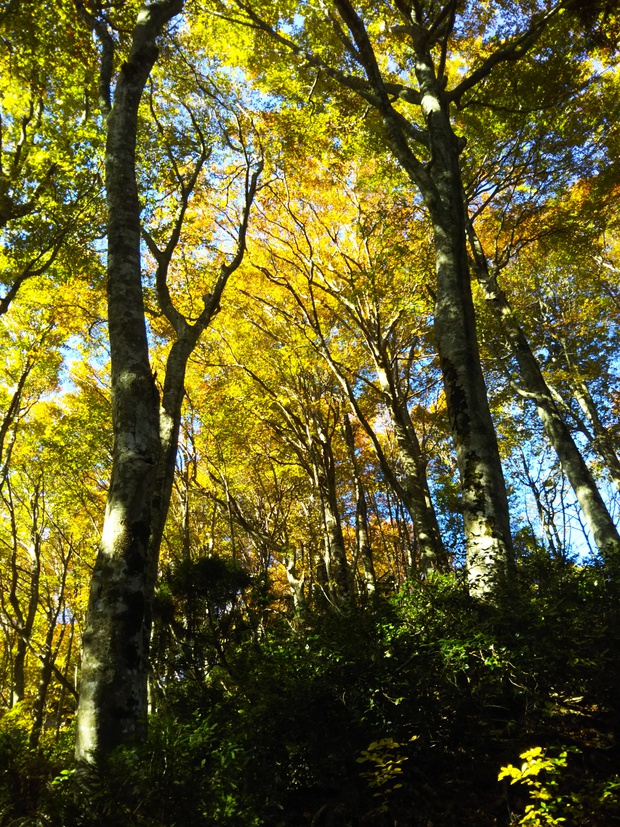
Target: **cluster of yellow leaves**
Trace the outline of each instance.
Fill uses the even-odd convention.
[[[510,778],[510,784],[521,783],[529,788],[529,793],[533,803],[527,805],[524,814],[519,823],[528,827],[556,827],[567,820],[556,813],[562,811],[563,805],[557,794],[558,776],[562,769],[566,767],[568,752],[563,750],[557,757],[550,757],[545,749],[538,747],[534,747],[520,754],[523,763],[520,768],[510,765],[502,768],[497,779]],[[538,777],[544,773],[546,778]]]
[[[374,797],[380,799],[379,812],[388,812],[389,808],[388,800],[391,794],[403,786],[399,779],[403,772],[402,765],[409,758],[401,751],[407,746],[390,737],[386,737],[372,742],[360,755],[356,760],[360,764],[370,764],[372,769],[361,773],[371,787],[376,789]],[[414,735],[409,739],[409,743],[414,742],[420,736]]]

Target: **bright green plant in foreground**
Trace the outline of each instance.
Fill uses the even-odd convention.
[[[563,792],[564,771],[567,766],[569,752],[578,753],[576,748],[563,749],[557,757],[551,757],[544,748],[534,747],[520,754],[523,763],[520,768],[510,765],[502,768],[497,779],[510,778],[511,784],[520,783],[528,787],[532,802],[526,806],[524,815],[518,823],[527,827],[555,827],[564,823],[583,824],[592,824],[607,823],[607,818],[617,817],[620,806],[620,778],[615,776],[603,782],[586,781],[579,791]]]
[[[530,796],[534,803],[526,805],[525,814],[518,823],[529,827],[554,827],[567,820],[563,817],[558,815],[565,803],[558,794],[559,778],[561,771],[567,764],[567,750],[562,751],[559,756],[554,758],[547,755],[546,750],[540,747],[534,747],[520,754],[523,763],[520,768],[510,765],[502,768],[498,777],[498,781],[506,777],[512,778],[510,784],[521,783],[530,788]],[[541,773],[545,773],[545,778],[540,778]]]

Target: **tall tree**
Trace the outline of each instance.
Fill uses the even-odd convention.
[[[435,335],[440,358],[451,426],[461,477],[471,592],[483,597],[510,573],[512,548],[507,500],[499,454],[479,359],[466,248],[466,226],[460,163],[464,142],[456,133],[453,110],[473,88],[481,85],[497,66],[523,58],[560,8],[554,5],[529,19],[521,14],[503,24],[498,19],[481,16],[473,22],[487,39],[486,53],[463,72],[449,79],[447,61],[452,49],[469,36],[470,13],[451,0],[438,7],[429,3],[396,3],[385,10],[357,9],[347,0],[339,0],[331,12],[303,10],[295,26],[287,31],[269,10],[238,1],[222,13],[254,27],[344,89],[353,91],[376,111],[387,145],[422,197],[430,216],[435,241],[437,288],[435,311]]]
[[[105,172],[108,252],[107,270],[108,316],[112,372],[112,406],[114,438],[112,473],[102,537],[91,586],[87,626],[84,634],[76,753],[79,759],[92,760],[121,743],[130,743],[144,736],[146,721],[146,653],[144,643],[146,588],[145,578],[154,473],[161,454],[159,427],[159,398],[150,366],[142,290],[140,205],[136,177],[136,149],[139,104],[158,53],[156,40],[170,20],[182,11],[182,0],[166,0],[140,8],[133,31],[128,55],[116,77],[116,84],[112,93],[116,46],[115,38],[107,23],[81,6],[81,14],[99,38],[101,53],[99,96],[107,131]]]
[[[310,73],[315,74],[310,97],[325,96],[343,118],[351,111],[353,94],[367,103],[365,118],[371,135],[381,134],[394,158],[417,189],[427,209],[434,235],[437,284],[435,308],[435,336],[440,359],[452,432],[459,464],[471,591],[481,597],[493,590],[494,584],[510,576],[512,553],[508,508],[498,449],[479,360],[467,254],[466,212],[462,197],[467,139],[467,120],[459,113],[473,105],[487,112],[508,105],[523,113],[521,91],[525,84],[539,96],[533,108],[547,106],[547,89],[560,90],[556,68],[574,91],[583,81],[568,71],[574,60],[584,56],[582,24],[571,13],[581,5],[543,0],[528,6],[509,4],[441,3],[396,1],[380,8],[338,0],[331,9],[299,6],[276,12],[271,5],[233,0],[218,7],[218,15],[253,29],[263,50],[273,44],[272,63],[247,58],[255,73],[300,105]],[[269,66],[280,61],[283,49],[298,59],[299,73],[287,90],[281,74],[269,74]],[[496,100],[497,84],[506,88],[507,97]],[[563,100],[570,100],[572,94],[565,87]]]
[[[85,631],[76,753],[80,760],[96,760],[118,744],[141,741],[146,731],[148,655],[152,601],[157,573],[158,555],[171,497],[188,358],[219,308],[224,286],[243,258],[248,219],[261,168],[244,143],[239,119],[236,123],[237,135],[222,130],[221,143],[242,156],[220,188],[228,201],[237,188],[242,193],[231,209],[235,216],[232,252],[216,252],[198,280],[181,277],[201,293],[177,298],[171,284],[178,278],[172,259],[180,244],[192,196],[213,148],[195,108],[170,96],[169,89],[178,79],[175,60],[191,83],[185,90],[211,104],[217,99],[212,88],[206,88],[199,72],[183,50],[182,35],[168,42],[169,69],[160,80],[162,103],[158,106],[153,70],[160,51],[155,42],[183,8],[183,0],[163,0],[142,6],[128,40],[123,34],[130,19],[111,21],[104,12],[78,6],[82,18],[97,37],[101,48],[99,95],[107,129],[105,175],[107,206],[107,285],[114,443],[111,480],[100,548],[92,578],[87,627]],[[145,312],[147,291],[157,305],[148,309],[164,318],[168,328],[163,338],[172,342],[165,358],[161,406],[150,359]],[[137,147],[139,134],[166,161],[154,181],[152,161],[138,170]],[[150,231],[141,219],[140,186],[150,186],[154,193],[145,213],[156,223]],[[150,286],[142,271],[141,248],[143,238],[154,261],[155,274]],[[226,216],[213,219],[222,234],[230,233]],[[122,51],[127,59],[115,73],[115,62]],[[139,129],[144,112],[143,101],[149,104],[145,127]],[[183,129],[165,122],[166,115],[184,124]],[[213,280],[214,262],[220,271]],[[195,313],[197,299],[203,306]]]
[[[537,360],[522,329],[497,281],[497,275],[490,268],[481,244],[471,223],[469,231],[477,278],[496,317],[518,365],[522,382],[528,397],[534,401],[546,434],[558,457],[569,480],[600,553],[607,562],[617,561],[620,557],[620,536],[612,518],[593,477],[565,422],[557,402],[542,373]]]
[[[364,584],[367,594],[371,597],[376,591],[376,577],[369,532],[367,495],[359,468],[355,442],[355,437],[349,415],[344,413],[344,427],[345,439],[353,471],[355,514],[356,555],[361,559]]]
[[[286,367],[278,378],[277,390],[251,369],[240,365],[262,389],[270,403],[270,407],[278,413],[277,417],[269,415],[266,420],[279,438],[286,442],[311,481],[320,510],[324,551],[323,564],[319,569],[326,596],[336,607],[351,599],[352,585],[342,527],[334,441],[341,417],[339,393],[331,393],[331,378],[318,369],[312,372]],[[282,390],[286,390],[286,399],[282,398]]]

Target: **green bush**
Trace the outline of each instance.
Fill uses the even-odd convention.
[[[234,635],[227,619],[209,629],[226,635],[225,663],[216,657],[203,669],[175,670],[164,681],[147,743],[136,750],[118,750],[97,770],[72,766],[70,735],[64,745],[28,748],[28,712],[17,710],[0,723],[0,756],[8,771],[0,779],[2,825],[70,827],[173,827],[177,825],[239,827],[300,827],[304,825],[381,827],[395,823],[407,827],[438,823],[466,825],[509,825],[509,811],[497,785],[497,769],[534,742],[550,756],[555,745],[579,746],[584,771],[562,773],[557,794],[590,824],[607,827],[616,820],[613,725],[617,721],[618,651],[617,601],[612,588],[597,569],[555,564],[532,556],[520,562],[521,586],[509,600],[494,606],[476,604],[457,575],[437,576],[408,584],[397,597],[338,612],[307,611],[302,618],[274,620],[259,637],[236,617]],[[205,636],[205,662],[220,643]],[[549,805],[550,818],[565,817]]]

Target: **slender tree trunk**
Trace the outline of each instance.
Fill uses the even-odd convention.
[[[5,622],[1,625],[2,635],[2,639],[0,643],[0,655],[1,659],[0,668],[0,704],[4,707],[11,708],[12,684],[12,654],[15,637],[14,632],[10,625],[10,621]],[[2,603],[0,601],[0,607],[3,608]]]
[[[305,575],[304,571],[298,577],[295,555],[284,559],[284,564],[295,611],[299,613],[306,607],[306,599],[304,591]]]
[[[608,430],[600,418],[597,407],[586,383],[575,378],[570,380],[574,395],[580,407],[590,424],[594,435],[593,446],[603,461],[618,492],[620,492],[620,461],[613,445],[612,439]]]
[[[179,238],[190,195],[209,153],[203,143],[203,149],[193,174],[182,195],[182,206],[166,249],[160,250],[147,235],[147,243],[158,264],[156,279],[158,299],[163,312],[175,331],[176,339],[172,345],[166,364],[162,401],[159,417],[159,431],[161,451],[154,481],[147,561],[147,591],[152,594],[156,583],[160,548],[169,509],[175,474],[183,400],[185,393],[185,379],[188,361],[202,335],[219,309],[223,293],[230,277],[238,268],[245,254],[247,229],[251,207],[255,197],[262,164],[260,159],[253,171],[247,163],[245,173],[245,203],[238,231],[236,251],[230,261],[222,265],[211,293],[203,296],[204,307],[197,320],[191,324],[174,306],[167,284],[168,269]],[[144,632],[147,652],[150,638],[151,622],[150,611],[147,611]]]
[[[548,549],[552,557],[557,560],[562,559],[565,544],[561,540],[553,510],[549,508],[547,503],[543,501],[540,489],[536,481],[532,478],[529,469],[527,460],[522,450],[522,463],[524,476],[527,484],[532,492],[541,525],[548,544]]]
[[[620,561],[620,535],[602,498],[593,477],[560,412],[552,393],[543,376],[537,361],[521,328],[495,276],[490,270],[479,241],[471,227],[470,240],[475,256],[477,276],[488,303],[492,308],[519,367],[521,377],[528,395],[535,404],[545,432],[558,457],[578,501],[588,527],[601,554],[606,561]]]
[[[69,639],[65,660],[64,671],[57,670],[56,674],[60,679],[60,684],[61,688],[58,701],[56,721],[56,737],[58,738],[61,729],[63,718],[63,712],[66,693],[68,689],[70,693],[77,701],[77,696],[75,690],[71,685],[68,676],[69,670],[71,666],[71,658],[75,634],[75,617],[71,616]]]
[[[23,393],[26,382],[36,362],[28,357],[20,375],[17,385],[0,423],[0,467],[7,465],[4,447],[6,442],[9,429],[14,422],[19,412]],[[41,338],[41,344],[43,344],[45,336]],[[0,482],[0,487],[4,480],[3,478]]]
[[[13,661],[12,678],[11,706],[15,706],[25,699],[25,665],[27,650],[27,644],[25,638],[18,636],[17,639],[15,656]]]
[[[348,569],[337,498],[334,461],[329,442],[322,441],[318,448],[319,457],[312,457],[314,482],[320,503],[324,529],[324,557],[328,592],[335,605],[339,605],[348,600],[350,596],[350,587]]]
[[[422,559],[422,570],[434,568],[446,571],[449,567],[448,556],[442,541],[426,475],[426,467],[416,434],[407,411],[402,411],[398,401],[393,379],[390,383],[391,369],[385,367],[379,351],[379,345],[364,325],[363,332],[377,368],[384,399],[393,425],[400,459],[405,472],[404,485],[400,481],[384,453],[376,433],[361,410],[353,388],[331,355],[325,341],[322,350],[324,357],[332,369],[350,403],[353,412],[370,439],[385,479],[404,506],[411,519]],[[416,568],[412,560],[411,573],[415,573]]]
[[[410,523],[404,517],[405,507],[401,498],[396,498],[393,502],[388,489],[385,493],[390,527],[390,540],[389,545],[392,549],[392,559],[393,587],[395,591],[401,587],[404,581],[408,579],[413,568],[413,562],[412,555],[414,550],[410,530]],[[396,544],[393,538],[399,538]]]
[[[33,723],[28,744],[33,748],[37,746],[42,732],[45,718],[45,706],[48,692],[53,672],[54,660],[54,654],[52,649],[54,633],[54,626],[50,625],[46,637],[41,660],[41,668],[35,701],[33,707]]]
[[[562,346],[571,375],[569,380],[574,396],[591,427],[594,437],[592,441],[595,449],[604,462],[617,490],[620,492],[620,461],[614,447],[611,435],[599,416],[598,409],[591,394],[586,382],[579,378],[579,371],[572,358],[566,342],[561,340]]]
[[[159,399],[150,366],[142,294],[140,244],[141,237],[140,210],[136,178],[137,117],[140,100],[158,53],[155,41],[168,21],[182,10],[182,0],[165,0],[141,8],[133,34],[131,51],[118,76],[112,105],[107,116],[106,176],[108,252],[108,318],[112,372],[112,408],[114,439],[112,472],[101,542],[91,584],[87,621],[83,639],[81,683],[77,722],[76,758],[94,762],[118,745],[139,742],[146,734],[148,663],[143,630],[152,594],[147,587],[147,551],[151,522],[151,502],[155,471],[161,455],[159,428]]]
[[[31,747],[37,747],[45,722],[45,710],[48,692],[54,671],[58,672],[56,665],[57,656],[64,636],[66,627],[62,625],[58,634],[58,620],[65,604],[65,594],[69,564],[72,556],[72,549],[70,546],[67,554],[63,555],[63,570],[59,589],[50,602],[47,614],[47,629],[45,641],[39,658],[41,662],[41,668],[36,698],[33,707],[33,724],[29,741]]]
[[[366,593],[371,597],[376,591],[376,577],[368,528],[368,511],[365,492],[358,466],[356,454],[354,437],[349,416],[345,412],[344,419],[344,431],[353,471],[354,491],[356,511],[356,540],[357,552],[361,561]]]
[[[32,564],[29,574],[28,595],[27,605],[23,609],[19,596],[19,576],[21,567],[18,560],[18,549],[20,542],[18,536],[11,489],[9,485],[7,502],[11,518],[13,551],[11,562],[11,582],[9,596],[9,602],[14,614],[13,625],[17,635],[15,656],[13,663],[12,694],[11,706],[24,700],[26,695],[26,660],[32,637],[39,601],[41,565],[41,538],[39,524],[39,500],[41,491],[37,483],[32,500],[32,520],[29,551]]]
[[[431,498],[426,471],[426,465],[415,429],[412,422],[405,402],[401,399],[396,386],[396,380],[388,363],[387,355],[383,352],[375,354],[379,378],[384,400],[391,418],[400,461],[405,471],[405,488],[408,495],[416,537],[419,546],[421,567],[423,573],[432,570],[447,571],[449,567],[448,556],[442,540],[433,503]]]
[[[185,391],[185,378],[187,362],[196,342],[180,340],[173,343],[167,363],[162,402],[159,417],[159,430],[161,446],[161,455],[156,471],[153,491],[150,535],[149,540],[147,578],[149,589],[154,589],[156,584],[160,548],[170,503],[173,487],[181,419],[182,404]],[[144,631],[150,635],[150,628]]]

